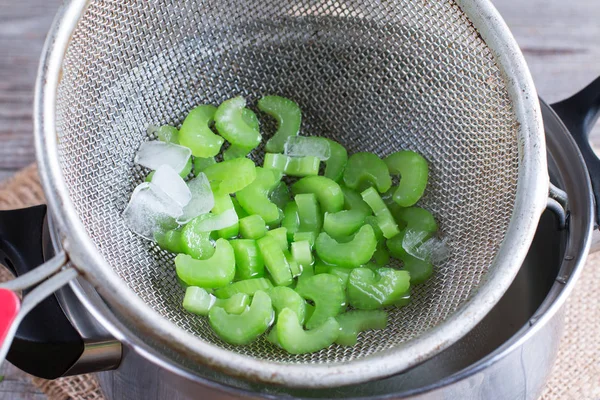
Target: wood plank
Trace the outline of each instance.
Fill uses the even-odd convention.
[[[60,3],[60,0],[22,0],[18,1],[0,0],[0,74],[0,143],[0,170],[19,169],[34,161],[35,157],[32,133],[33,128],[32,117],[33,92],[38,62],[46,34]]]
[[[22,400],[45,400],[48,398],[40,390],[35,387],[27,377],[27,374],[21,371],[8,362],[5,362],[0,369],[0,375],[4,376],[4,380],[0,384],[0,400],[13,400],[17,399]]]
[[[523,51],[540,96],[549,102],[555,102],[571,96],[600,75],[600,0],[497,0],[493,2],[505,20]],[[596,147],[600,146],[600,124],[597,124],[590,137],[592,142]]]

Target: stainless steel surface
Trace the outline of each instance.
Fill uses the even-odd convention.
[[[45,191],[56,218],[64,247],[80,271],[104,296],[122,323],[159,349],[248,379],[297,386],[325,387],[349,384],[390,375],[423,361],[447,347],[474,327],[501,297],[514,278],[530,244],[548,192],[542,127],[535,91],[520,52],[501,19],[488,1],[368,2],[322,3],[308,0],[291,3],[238,2],[218,5],[210,2],[139,2],[93,1],[88,4],[75,0],[63,9],[49,37],[41,64],[36,97],[36,143]],[[143,178],[143,171],[133,165],[133,155],[145,136],[146,125],[166,122],[178,124],[194,104],[219,101],[240,93],[252,100],[269,92],[292,97],[304,109],[304,133],[332,136],[353,151],[368,150],[384,155],[399,148],[415,148],[431,161],[431,184],[422,204],[436,214],[453,256],[439,268],[431,282],[416,289],[412,305],[391,313],[389,328],[383,333],[366,333],[355,348],[333,347],[313,355],[289,356],[263,340],[244,348],[234,348],[218,340],[204,320],[190,317],[180,306],[183,293],[169,264],[173,258],[127,231],[120,216],[132,188]],[[265,121],[265,131],[273,128]]]
[[[185,399],[197,398],[230,399],[241,396],[260,397],[294,396],[316,398],[368,398],[461,399],[534,399],[538,398],[555,359],[563,325],[563,305],[576,281],[587,255],[593,223],[593,199],[586,168],[573,141],[550,108],[543,103],[542,108],[546,124],[551,179],[567,191],[571,200],[569,204],[570,222],[567,230],[559,229],[556,216],[547,211],[542,218],[530,251],[517,277],[505,295],[486,318],[469,334],[445,351],[421,365],[405,373],[382,380],[354,386],[327,390],[296,391],[256,385],[238,388],[218,386],[195,375],[195,371],[174,371],[149,361],[130,348],[125,351],[122,365],[117,371],[98,374],[104,392],[109,399],[144,399],[151,400],[164,398]]]

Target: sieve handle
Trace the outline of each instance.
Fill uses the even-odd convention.
[[[579,148],[586,163],[589,172],[594,194],[596,206],[596,225],[600,226],[600,160],[596,155],[589,141],[589,135],[600,115],[600,77],[599,77],[579,92],[569,98],[554,104],[551,106],[561,119],[575,140]]]
[[[0,211],[0,262],[9,268],[19,278],[0,285],[0,295],[5,301],[0,302],[0,336],[4,336],[0,342],[0,360],[7,359],[22,370],[37,376],[52,379],[60,376],[70,368],[80,357],[84,350],[83,340],[66,317],[53,292],[75,277],[78,273],[72,268],[61,269],[66,263],[65,253],[59,253],[45,264],[42,247],[45,237],[46,205],[23,209],[6,211]],[[23,302],[19,301],[13,292],[23,290]]]

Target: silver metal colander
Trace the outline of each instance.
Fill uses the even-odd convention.
[[[398,373],[446,348],[476,324],[507,289],[526,253],[548,194],[543,137],[536,95],[523,59],[502,21],[487,1],[413,0],[316,1],[312,0],[160,1],[73,1],[62,12],[50,37],[42,69],[38,95],[38,152],[45,188],[68,254],[79,272],[96,286],[117,316],[142,334],[186,357],[248,379],[297,386],[322,387],[354,383]],[[128,231],[121,216],[133,189],[146,174],[132,162],[136,151],[147,136],[148,125],[180,124],[190,109],[201,103],[217,104],[231,96],[244,95],[252,105],[265,94],[278,94],[295,100],[303,111],[302,134],[332,137],[352,152],[371,151],[383,156],[403,148],[421,152],[430,163],[430,184],[420,205],[434,212],[452,256],[436,268],[432,280],[414,289],[411,305],[391,311],[387,330],[362,333],[355,347],[334,346],[313,355],[290,355],[261,339],[246,347],[230,346],[217,338],[205,319],[186,313],[181,306],[184,291],[177,282],[172,256]],[[271,121],[261,119],[264,137],[274,132]]]

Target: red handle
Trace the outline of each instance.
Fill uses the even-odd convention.
[[[0,345],[2,345],[11,326],[18,314],[20,307],[20,301],[17,295],[13,292],[9,290],[5,289],[0,289]]]

